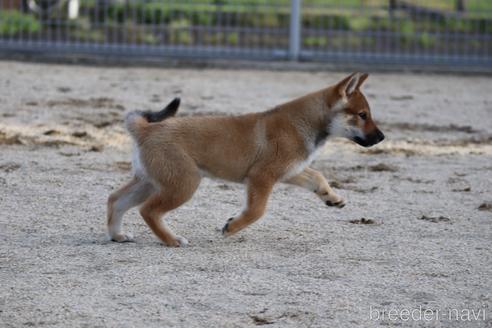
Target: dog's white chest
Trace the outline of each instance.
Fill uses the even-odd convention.
[[[291,164],[288,169],[282,180],[287,180],[301,173],[305,168],[309,166],[318,155],[321,151],[322,147],[319,147],[315,149],[315,150],[311,152],[307,158],[301,161]]]

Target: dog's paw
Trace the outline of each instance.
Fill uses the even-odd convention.
[[[122,243],[129,242],[134,242],[134,238],[132,234],[116,234],[118,235],[112,236],[110,237],[111,241]]]
[[[226,223],[223,227],[221,231],[222,233],[222,235],[227,236],[229,235],[229,230],[228,230],[230,222],[235,218],[233,218],[232,217],[228,219]]]
[[[179,244],[178,248],[179,247],[184,247],[188,246],[189,243],[187,239],[183,237],[178,235],[176,238]]]
[[[339,200],[335,201],[328,200],[324,203],[328,206],[336,207],[339,208],[343,208],[346,204],[344,199],[340,198]]]
[[[316,193],[321,200],[328,206],[340,208],[343,208],[346,204],[344,199],[336,194],[327,190],[322,190],[320,191],[316,191]]]
[[[189,243],[187,239],[183,237],[178,235],[175,238],[171,243],[167,244],[167,246],[172,247],[186,247],[188,244]]]

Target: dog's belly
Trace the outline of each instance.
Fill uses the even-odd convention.
[[[183,147],[194,160],[197,166],[200,170],[202,176],[207,177],[213,177],[235,182],[242,182],[248,173],[248,171],[255,159],[256,150],[254,143],[245,141],[241,143],[232,141],[226,137],[224,137],[219,140],[216,139],[206,144],[201,144],[198,142],[194,142],[193,145],[187,145]]]
[[[246,171],[238,168],[216,167],[212,169],[200,166],[200,173],[202,177],[218,179],[234,182],[241,182],[245,179]]]

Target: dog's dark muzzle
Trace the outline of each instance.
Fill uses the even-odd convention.
[[[365,147],[369,147],[374,145],[382,141],[385,137],[383,133],[378,129],[373,132],[369,134],[364,138],[356,137],[353,138],[353,141],[360,145]]]

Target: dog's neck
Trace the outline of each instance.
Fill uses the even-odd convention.
[[[278,106],[267,112],[270,115],[276,115],[281,113],[282,116],[286,115],[291,118],[291,122],[305,143],[306,151],[308,155],[324,145],[327,140],[330,136],[330,127],[333,118],[337,112],[343,109],[344,103],[343,99],[334,96],[332,88],[327,88],[304,96]]]
[[[316,93],[316,97],[312,98],[312,106],[310,115],[305,115],[311,119],[302,121],[307,125],[307,130],[311,131],[308,140],[305,141],[311,144],[308,148],[317,149],[323,146],[331,135],[331,128],[333,120],[337,113],[342,110],[346,104],[346,100],[339,97],[334,97],[332,88],[327,88]]]
[[[316,136],[315,134],[314,144],[315,148],[317,148],[323,146],[326,142],[329,136],[330,136],[329,132],[325,129],[319,129],[317,132]]]

